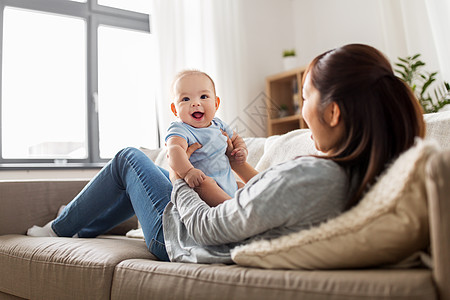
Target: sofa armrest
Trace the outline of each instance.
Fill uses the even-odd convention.
[[[431,158],[427,165],[427,177],[426,181],[429,207],[431,245],[434,271],[433,269],[434,278],[440,294],[440,299],[450,300],[450,219],[448,214],[450,210],[450,151],[447,150],[439,153]]]
[[[46,180],[44,181],[30,180],[24,181],[0,181],[0,235],[9,234],[24,234],[28,228],[34,225],[38,225],[43,226],[49,221],[55,218],[61,205],[64,205],[71,201],[82,189],[88,181],[86,180]]]

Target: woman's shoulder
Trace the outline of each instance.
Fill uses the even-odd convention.
[[[318,202],[324,201],[327,202],[331,194],[333,199],[343,199],[348,189],[349,179],[348,172],[338,164],[332,160],[313,156],[303,156],[297,158],[286,164],[280,166],[278,173],[278,177],[282,183],[282,190],[290,190],[294,200],[299,193],[306,199],[314,199]]]
[[[312,156],[302,156],[274,166],[262,172],[252,180],[254,182],[261,181],[265,181],[271,184],[277,183],[283,187],[294,186],[316,187],[321,186],[345,186],[348,182],[348,176],[346,171],[339,165],[335,162],[329,159]]]
[[[258,202],[271,202],[275,198],[281,206],[289,208],[289,211],[295,212],[293,216],[300,213],[304,216],[307,211],[315,212],[311,215],[316,215],[318,211],[327,211],[334,210],[335,206],[339,210],[344,207],[349,182],[347,173],[343,168],[333,161],[325,158],[310,156],[302,156],[270,168],[256,176],[244,187],[244,191],[251,196],[247,197]]]
[[[349,178],[348,179],[348,174],[345,169],[335,162],[329,159],[312,156],[303,156],[270,168],[267,177],[279,178],[287,187],[289,185],[296,186],[300,185],[314,187],[322,186],[325,190],[328,187],[347,186]]]
[[[302,169],[300,170],[321,171],[335,171],[341,173],[345,171],[341,166],[332,160],[325,158],[314,156],[300,156],[298,157],[279,166],[283,169],[283,165],[287,168],[295,170]]]

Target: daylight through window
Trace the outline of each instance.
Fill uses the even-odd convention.
[[[150,34],[148,1],[140,0],[127,1],[127,5],[121,5],[125,1],[101,0],[63,0],[56,3],[50,0],[2,0],[0,4],[3,15],[1,27],[1,116],[0,162],[2,167],[39,164],[51,165],[57,163],[74,163],[84,166],[107,162],[119,149],[128,146],[157,148],[158,143],[153,80],[154,69],[152,65],[154,43]]]

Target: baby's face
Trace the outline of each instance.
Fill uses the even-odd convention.
[[[210,125],[213,118],[218,107],[218,101],[214,91],[213,85],[210,79],[206,76],[202,74],[191,74],[183,77],[176,82],[174,88],[175,97],[174,104],[176,111],[176,115],[185,123],[197,128],[206,127]]]

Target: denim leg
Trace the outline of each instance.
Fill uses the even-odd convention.
[[[135,215],[133,207],[131,203],[128,199],[121,200],[115,201],[113,202],[110,208],[106,209],[104,213],[99,216],[92,222],[88,225],[84,227],[78,232],[78,236],[84,238],[95,237],[108,231],[115,227],[118,224],[112,226],[109,224],[109,220],[116,220],[120,223]],[[167,177],[165,178],[169,179],[169,172],[166,170],[158,166],[155,166]],[[128,197],[126,193],[122,193],[121,197]],[[164,243],[163,236],[161,242]]]
[[[150,251],[162,260],[169,260],[165,251],[162,229],[162,214],[166,205],[170,200],[172,186],[168,177],[168,172],[158,167],[139,150],[132,148],[126,148],[118,153],[97,175],[64,210],[62,214],[53,222],[53,229],[58,236],[70,237],[77,233],[81,237],[93,237],[103,233],[130,217],[135,213],[141,223],[147,245]]]
[[[95,218],[93,222],[82,228],[78,233],[78,237],[89,238],[93,238],[99,235],[107,232],[116,226],[111,223],[111,219],[119,224],[124,221],[135,215],[134,210],[131,203],[128,199],[119,199],[111,203],[111,207],[107,208],[102,214]],[[125,193],[122,197],[126,197]]]

